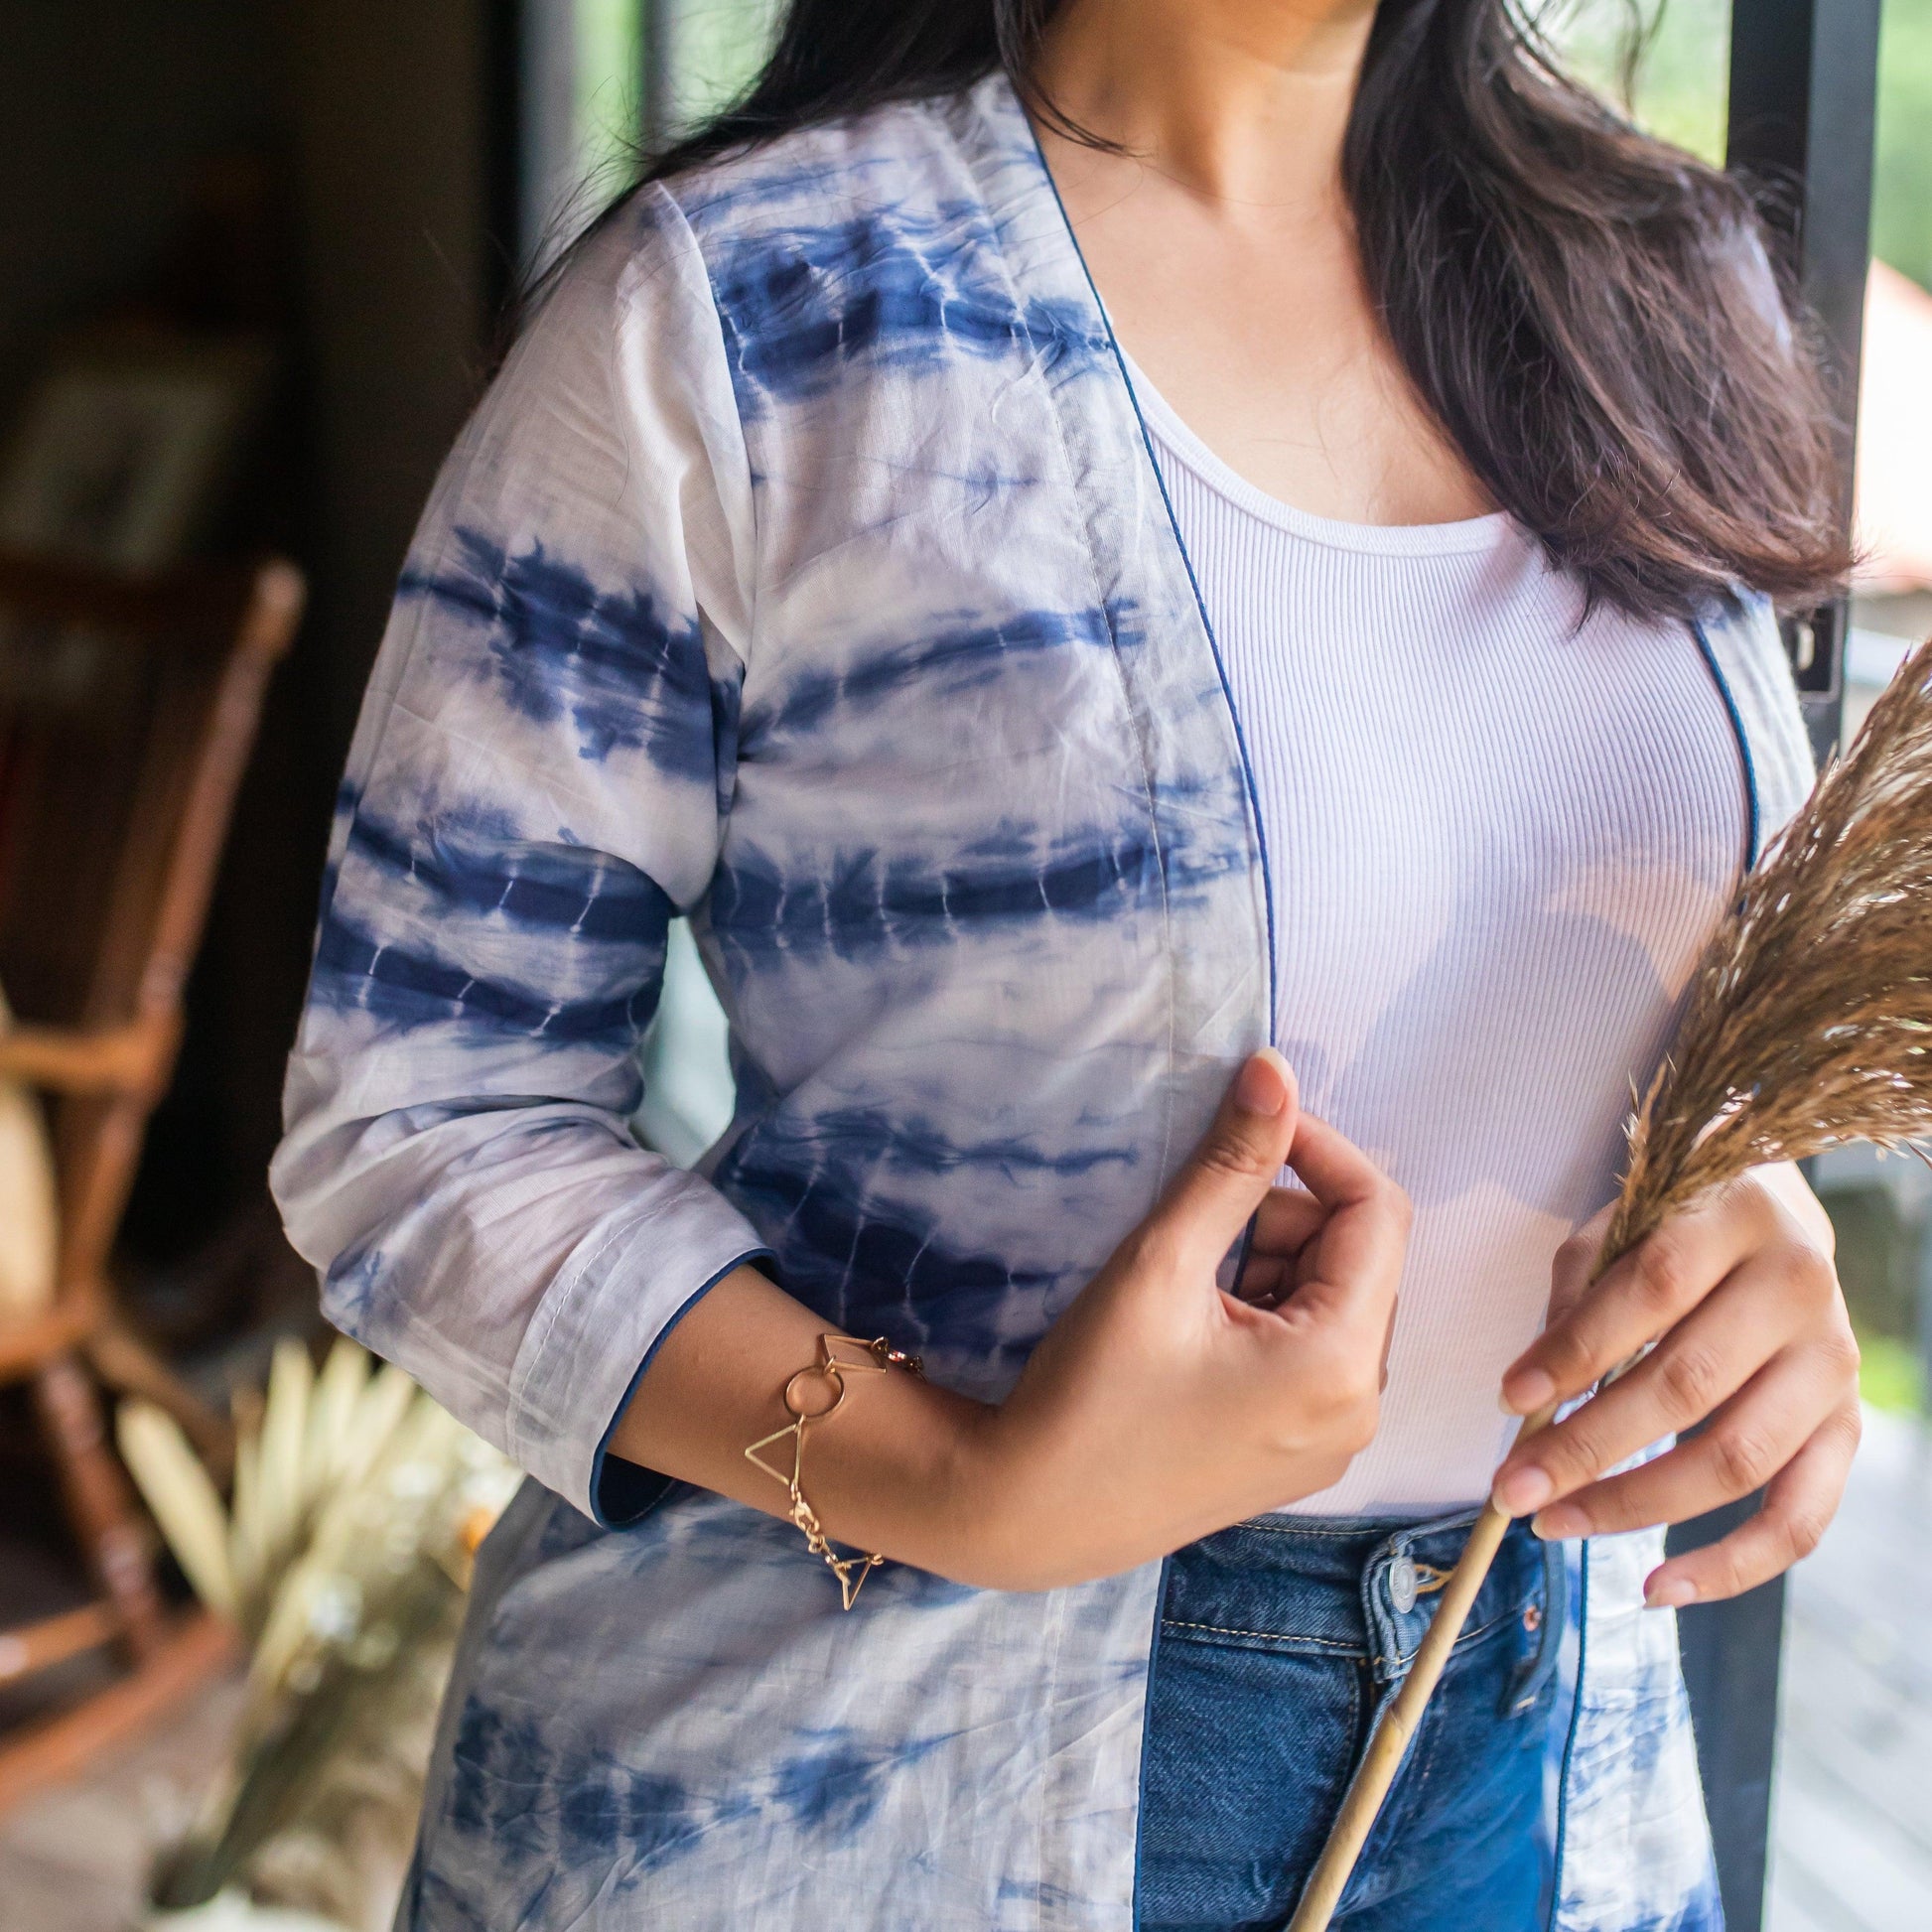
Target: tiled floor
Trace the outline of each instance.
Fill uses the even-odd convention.
[[[1844,1511],[1822,1550],[1793,1577],[1769,1932],[1925,1932],[1932,1922],[1932,1458],[1915,1427],[1875,1416]],[[0,1932],[127,1932],[138,1923],[143,1874],[152,1850],[184,1822],[218,1757],[238,1691],[227,1683],[200,1700],[163,1730],[75,1785],[52,1791],[0,1818]]]

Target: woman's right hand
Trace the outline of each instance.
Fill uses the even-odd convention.
[[[1372,1437],[1411,1214],[1406,1195],[1357,1149],[1327,1124],[1300,1113],[1293,1075],[1281,1055],[1266,1049],[1243,1065],[1207,1134],[1157,1205],[1042,1340],[1006,1403],[985,1413],[963,1469],[975,1498],[956,1575],[1007,1588],[1040,1588],[1116,1573],[1332,1484]],[[1237,1295],[1218,1288],[1215,1275],[1253,1216],[1257,1236]],[[1308,1191],[1275,1185],[1285,1165]]]
[[[991,1407],[910,1375],[866,1376],[833,1425],[811,1430],[804,1487],[832,1539],[976,1586],[1031,1590],[1117,1574],[1228,1525],[1328,1486],[1372,1436],[1410,1210],[1402,1192],[1334,1129],[1299,1112],[1290,1069],[1270,1050],[1243,1066],[1208,1133],[1157,1205],[1043,1338],[1006,1402]],[[779,1392],[816,1353],[825,1322],[752,1267],[737,1268],[711,1289],[667,1334],[611,1436],[611,1453],[782,1516],[790,1506],[785,1486],[747,1460],[744,1449],[785,1424]],[[1216,1287],[1216,1272],[1253,1215],[1258,1233],[1238,1298]],[[1309,1191],[1273,1184],[1288,1165]]]

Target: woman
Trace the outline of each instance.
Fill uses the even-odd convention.
[[[457,1927],[1234,1928],[1286,1920],[1361,1746],[1489,1484],[1519,1516],[1342,1909],[1349,1928],[1702,1927],[1720,1922],[1669,1606],[1749,1587],[1809,1548],[1835,1504],[1856,1435],[1855,1360],[1822,1215],[1793,1173],[1772,1170],[1673,1224],[1585,1293],[1630,1080],[1648,1073],[1704,932],[1810,773],[1767,598],[1815,598],[1840,576],[1823,417],[1743,202],[1721,178],[1638,137],[1547,71],[1501,0],[799,0],[748,104],[671,156],[577,248],[452,458],[413,550],[349,765],[276,1185],[337,1321],[406,1367],[534,1475],[484,1552],[402,1923]],[[733,1025],[737,1117],[696,1174],[672,1170],[626,1132],[670,917],[686,910]],[[1661,1564],[1661,1526],[1769,1483],[1762,1510],[1718,1546]],[[1504,1458],[1513,1416],[1578,1393],[1648,1340],[1649,1361],[1551,1435]],[[920,1354],[925,1373],[813,1370],[829,1332]],[[1617,1475],[1647,1446],[1708,1417],[1697,1439]]]

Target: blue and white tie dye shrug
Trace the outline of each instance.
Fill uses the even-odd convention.
[[[890,1567],[850,1616],[790,1526],[703,1495],[644,1516],[601,1447],[665,1330],[725,1270],[756,1253],[830,1324],[921,1351],[936,1380],[994,1397],[1190,1148],[1238,1058],[1269,1035],[1268,875],[1237,725],[1119,357],[1022,112],[1003,80],[792,137],[640,194],[589,243],[519,345],[450,459],[409,557],[344,784],[275,1182],[295,1244],[325,1272],[327,1311],[536,1476],[494,1543],[427,1812],[413,1922],[439,1926],[1123,1930],[1131,1924],[1141,1725],[1161,1567],[1037,1595],[975,1590]],[[1582,1686],[1567,1753],[1561,1925],[1575,1932],[1672,1926],[1709,1867],[1671,1620],[1636,1609],[1654,1537],[1592,1546]],[[738,1113],[699,1174],[671,1169],[628,1134],[671,917],[687,912],[732,1025]],[[1759,836],[1802,796],[1810,765],[1773,626],[1749,612],[1709,626],[1706,645],[1737,723]]]

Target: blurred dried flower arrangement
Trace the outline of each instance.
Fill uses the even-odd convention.
[[[520,1480],[513,1465],[449,1416],[401,1373],[339,1339],[318,1375],[304,1344],[290,1338],[276,1347],[266,1393],[236,1400],[237,1455],[228,1503],[173,1419],[145,1402],[125,1403],[117,1422],[121,1451],[182,1570],[207,1607],[233,1622],[248,1648],[247,1680],[229,1759],[184,1839],[158,1860],[152,1878],[153,1926],[208,1932],[294,1932],[298,1925],[374,1932],[387,1928],[408,1863],[440,1700],[451,1667],[475,1551]]]

